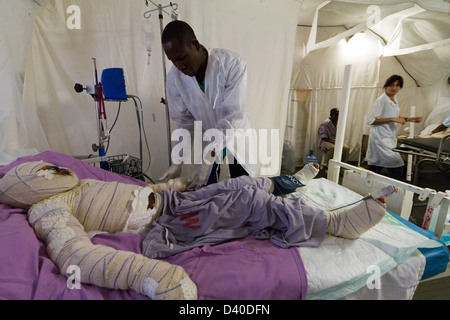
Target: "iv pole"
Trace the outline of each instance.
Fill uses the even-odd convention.
[[[92,147],[93,151],[97,151],[99,152],[99,156],[101,157],[106,155],[105,153],[104,142],[107,141],[107,137],[103,132],[102,134],[101,120],[99,116],[100,108],[99,90],[98,85],[99,85],[98,78],[96,62],[96,58],[92,58],[92,65],[93,77],[95,92],[94,98],[95,102],[95,109],[97,121],[97,125],[98,137],[99,142],[98,145],[93,144]]]
[[[171,157],[171,135],[170,116],[166,98],[167,96],[166,89],[167,75],[166,71],[166,67],[165,52],[161,46],[162,56],[163,67],[164,89],[164,96],[161,100],[161,103],[165,105],[167,136],[167,141],[169,148],[168,152],[169,154],[169,166],[173,165],[172,164]],[[169,7],[174,7],[174,10],[177,10],[178,6],[176,3],[169,2],[171,3],[169,5],[163,6],[160,4],[156,4],[151,0],[144,0],[147,7],[150,2],[158,8],[144,12],[144,18],[149,19],[151,15],[151,12],[158,10],[159,16],[158,14],[160,25],[160,35],[162,38],[163,26],[163,12],[169,15],[169,13],[162,9]],[[177,15],[173,11],[172,19],[177,20]]]

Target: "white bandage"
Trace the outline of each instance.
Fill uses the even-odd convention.
[[[132,252],[117,250],[108,246],[94,245],[90,240],[79,221],[72,215],[67,213],[55,214],[50,211],[42,215],[32,225],[38,237],[46,243],[49,255],[63,274],[70,265],[77,265],[81,270],[81,282],[111,289],[133,289],[139,293],[147,295],[156,300],[180,300],[197,298],[197,290],[195,285],[185,272],[182,267],[146,257]]]
[[[326,232],[330,234],[348,239],[355,239],[359,237],[379,222],[380,222],[385,214],[385,206],[377,200],[373,199],[366,199],[356,206],[349,209],[345,209],[340,212],[327,212],[327,228]]]
[[[313,163],[309,163],[296,173],[294,175],[295,178],[304,185],[306,185],[318,174],[319,170],[315,167]]]
[[[134,198],[132,204],[132,211],[128,219],[125,224],[123,232],[133,233],[145,236],[151,228],[151,224],[160,216],[162,209],[162,195],[153,192],[153,190],[149,187],[144,188],[139,190],[134,190]],[[155,199],[155,203],[153,208],[148,208],[149,195],[154,193]]]

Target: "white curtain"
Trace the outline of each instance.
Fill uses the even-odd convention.
[[[426,88],[427,98],[429,105],[433,106],[425,122],[426,126],[430,125],[441,124],[446,118],[450,116],[450,85],[448,82],[448,77],[445,77],[441,82],[434,86]]]
[[[309,97],[311,93],[311,90],[291,90],[288,112],[286,131],[285,140],[289,142],[294,152],[295,161],[297,166],[302,164],[302,160],[305,155],[305,150],[310,146],[308,133],[308,126],[309,120],[307,115],[312,114],[309,111]]]
[[[19,144],[18,125],[18,121],[16,121],[16,114],[15,107],[20,105],[20,94],[13,71],[11,60],[11,55],[6,35],[0,34],[0,112],[0,129],[2,133],[0,137],[0,152],[4,151],[8,148],[17,148]]]
[[[143,0],[50,0],[37,15],[25,78],[24,107],[28,110],[34,110],[45,134],[36,134],[29,138],[40,151],[47,149],[72,155],[84,155],[92,153],[91,144],[98,143],[93,100],[87,93],[77,94],[73,88],[75,83],[92,84],[91,58],[96,58],[99,75],[104,68],[118,67],[124,69],[128,94],[139,96],[144,105],[144,121],[151,152],[151,166],[148,175],[156,179],[168,166],[168,152],[164,106],[159,101],[164,96],[161,48],[159,42],[159,26],[158,13],[154,12],[150,19],[156,38],[149,67],[147,66],[145,49],[141,42],[141,27],[144,11],[156,8],[146,7]],[[271,175],[279,172],[282,144],[285,128],[296,28],[300,4],[294,0],[279,1],[275,0],[261,1],[255,0],[237,1],[204,0],[192,1],[178,1],[180,17],[192,26],[200,42],[207,47],[223,47],[240,53],[247,62],[248,74],[247,109],[255,129],[279,130],[279,149],[275,161],[278,165],[274,172],[266,173]],[[122,103],[119,119],[111,135],[109,155],[125,153],[138,156],[139,141],[135,108],[133,102]],[[67,28],[66,21],[72,15],[66,12],[70,5],[77,5],[81,10],[81,30]],[[119,103],[107,102],[106,106],[109,126],[115,117]],[[144,147],[144,169],[149,161]],[[170,16],[164,13],[164,25],[170,21]],[[162,6],[168,5],[170,1],[161,1]],[[172,66],[167,61],[167,70]]]
[[[161,64],[155,52],[151,66],[147,67],[145,51],[140,41],[140,26],[143,19],[142,13],[145,6],[143,2],[114,0],[104,1],[96,1],[80,0],[76,1],[52,0],[37,15],[34,30],[30,55],[26,69],[24,99],[25,108],[35,109],[46,136],[35,137],[35,144],[40,151],[44,150],[46,140],[50,150],[75,155],[84,155],[92,153],[91,145],[98,142],[95,118],[94,99],[85,93],[79,94],[74,91],[74,83],[80,83],[84,85],[93,83],[92,58],[96,58],[99,80],[103,69],[115,67],[124,68],[127,94],[139,96],[144,103],[147,126],[151,127],[151,115],[164,126],[164,112],[155,102],[152,109],[150,99],[158,102],[163,93]],[[109,154],[125,153],[138,156],[138,135],[136,114],[134,104],[130,101],[122,104],[120,117],[111,135]],[[80,29],[69,29],[66,24],[71,15],[67,10],[73,4],[80,8],[81,18]],[[106,102],[106,111],[110,127],[118,110],[118,103]],[[152,79],[156,80],[151,84]]]
[[[31,109],[29,114],[25,117],[22,107],[21,90],[21,84],[15,71],[8,39],[6,36],[0,33],[0,164],[5,164],[14,160],[19,156],[38,152],[34,148],[30,148],[27,137],[29,132],[34,131],[27,129],[28,120],[33,118],[33,114]]]

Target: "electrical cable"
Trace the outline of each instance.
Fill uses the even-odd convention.
[[[142,130],[144,135],[145,142],[149,160],[148,165],[145,171],[144,172],[148,171],[150,169],[151,161],[151,155],[149,145],[147,138],[147,133],[146,135],[145,127],[143,121],[144,118],[143,113],[143,107],[142,102],[139,97],[136,97],[140,103],[141,111],[142,126]],[[153,184],[154,182],[151,178],[144,174]]]
[[[118,119],[120,113],[121,107],[121,103],[122,103],[120,100],[119,104],[118,109],[115,120],[114,121],[110,130],[109,131],[110,136],[111,134],[113,129]],[[109,153],[108,152],[108,151],[110,143],[110,138],[108,141],[107,149],[106,147],[105,154]]]
[[[139,135],[139,151],[141,163],[141,165],[143,160],[142,147],[142,134],[141,125],[141,121],[140,117],[137,103],[135,97],[130,95],[129,97],[131,97],[133,99],[135,106],[137,118],[138,123]]]
[[[153,183],[155,183],[149,176],[144,173],[145,172],[149,170],[151,163],[151,155],[144,124],[143,121],[144,117],[143,116],[143,107],[142,102],[139,97],[133,95],[129,95],[127,96],[134,100],[136,111],[138,123],[140,142],[140,156],[141,164],[143,165],[142,137],[142,133],[143,133],[148,154],[149,160],[148,166],[142,173],[145,177]],[[136,100],[138,100],[140,105],[141,117],[139,114],[139,109]]]
[[[370,196],[366,196],[366,197],[360,199],[356,201],[349,204],[344,205],[340,207],[335,208],[328,211],[334,211],[350,206],[367,199],[371,198]]]
[[[121,102],[122,104],[121,100],[119,103],[118,110],[116,116],[116,117],[110,130],[109,129],[110,133],[111,133],[118,119],[120,113],[121,107]]]
[[[141,113],[142,125],[142,130],[144,134],[144,137],[146,146],[148,153],[149,159],[149,163],[147,169],[144,171],[147,171],[150,167],[151,159],[151,155],[149,145],[147,138],[147,135],[145,131],[145,127],[143,121],[144,118],[143,113],[143,107],[142,102],[139,97],[136,97],[138,100],[140,104]]]

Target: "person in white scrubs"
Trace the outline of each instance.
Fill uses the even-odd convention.
[[[383,88],[385,92],[373,103],[368,120],[367,124],[371,126],[367,151],[366,156],[366,160],[368,164],[368,169],[377,173],[383,173],[382,168],[387,168],[389,176],[396,179],[403,179],[404,162],[399,153],[391,150],[397,146],[397,124],[403,125],[408,122],[413,122],[418,123],[422,121],[422,117],[409,117],[399,116],[399,109],[398,102],[395,96],[403,87],[403,78],[398,75],[393,75],[386,80]]]
[[[194,123],[201,121],[202,130],[217,129],[221,131],[225,137],[229,129],[242,129],[246,130],[251,128],[250,120],[244,109],[246,93],[247,76],[246,65],[240,55],[224,49],[208,49],[199,43],[191,27],[183,21],[172,21],[165,28],[162,35],[162,45],[167,57],[174,65],[168,73],[167,82],[167,100],[170,116],[178,128],[187,129],[194,138]],[[223,158],[224,149],[232,154],[234,158],[229,165],[231,177],[255,174],[254,166],[245,163],[251,148],[245,148],[244,153],[239,153],[240,149],[226,143],[225,138],[217,143],[220,149],[210,153],[211,157],[216,159],[213,165],[197,165],[191,177],[192,182],[189,189],[197,189],[203,185],[217,182],[220,170],[217,159]],[[165,180],[178,177],[181,172],[181,165],[173,164],[160,179]]]

